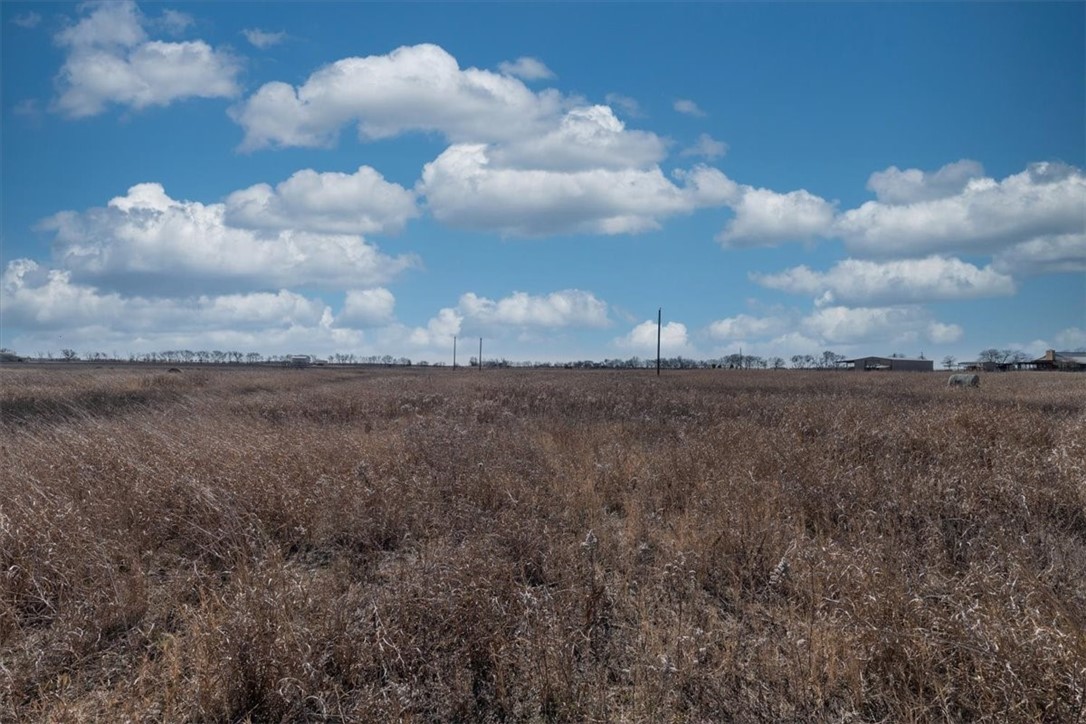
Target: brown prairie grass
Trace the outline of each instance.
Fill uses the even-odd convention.
[[[0,721],[811,721],[1082,721],[1086,705],[1086,377],[1036,373],[988,375],[978,390],[946,389],[943,375],[699,371],[655,377],[637,372],[248,370],[168,375],[134,369],[85,372],[1,370],[0,379]]]

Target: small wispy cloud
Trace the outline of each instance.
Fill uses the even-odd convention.
[[[22,28],[31,29],[37,27],[42,20],[42,16],[39,13],[31,11],[14,17],[11,20],[12,23]]]
[[[703,157],[709,159],[714,159],[724,156],[727,152],[729,147],[726,143],[713,139],[709,134],[703,133],[698,137],[697,142],[692,146],[683,150],[680,155],[687,157],[692,156]]]
[[[20,100],[14,107],[13,112],[15,115],[32,118],[39,118],[42,114],[42,108],[40,102],[36,99],[30,99]]]
[[[269,32],[254,28],[242,30],[242,32],[250,44],[260,49],[264,49],[271,47],[280,43],[286,39],[286,33],[281,31],[279,32]]]
[[[606,103],[612,107],[622,111],[626,116],[633,117],[643,117],[644,115],[640,105],[636,99],[617,93],[608,93],[605,98]]]
[[[704,117],[707,115],[693,100],[685,99],[678,99],[673,103],[674,110],[680,113],[697,117]]]
[[[183,12],[168,9],[163,11],[162,17],[157,22],[165,31],[173,35],[179,35],[191,26],[195,24],[193,17]]]
[[[521,57],[512,62],[506,61],[499,64],[499,69],[503,74],[515,76],[525,80],[536,80],[552,78],[556,75],[541,61],[535,58],[529,57]]]

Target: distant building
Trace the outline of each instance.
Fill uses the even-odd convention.
[[[934,361],[925,359],[910,359],[895,357],[877,357],[870,356],[842,361],[846,364],[851,364],[853,370],[860,371],[907,371],[930,372],[934,370]]]
[[[1009,365],[1005,365],[992,361],[985,361],[977,360],[975,361],[963,361],[958,364],[959,368],[966,371],[977,372],[982,371],[987,372],[1006,371]]]
[[[1058,352],[1054,350],[1047,350],[1044,356],[1032,361],[1032,367],[1041,370],[1062,370],[1081,371],[1086,370],[1086,351],[1076,351]]]
[[[300,368],[307,367],[311,364],[312,358],[308,355],[293,355],[289,357],[289,362],[290,366]]]

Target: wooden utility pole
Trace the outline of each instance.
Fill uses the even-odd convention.
[[[657,376],[660,376],[661,366],[661,341],[662,319],[662,308],[658,308],[658,328],[657,351]]]
[[[480,372],[483,368],[483,360],[482,353],[483,339],[484,338],[480,337],[479,344],[479,356],[478,361]]]
[[[456,358],[457,350],[457,338],[454,334],[453,362],[453,368],[455,371],[457,364],[457,356]]]

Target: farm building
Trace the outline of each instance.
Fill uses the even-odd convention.
[[[909,371],[930,372],[934,370],[933,360],[919,359],[910,359],[895,357],[874,357],[868,356],[844,361],[844,363],[853,365],[851,369],[859,371],[873,371],[877,370],[896,371]]]
[[[965,361],[958,363],[958,368],[967,371],[974,372],[978,372],[982,371],[987,372],[1005,371],[1012,366],[1009,364],[1002,364],[988,360],[977,360],[973,361]]]
[[[1064,352],[1058,352],[1054,350],[1047,350],[1044,356],[1032,361],[1032,366],[1037,369],[1082,371],[1086,370],[1086,351]]]

